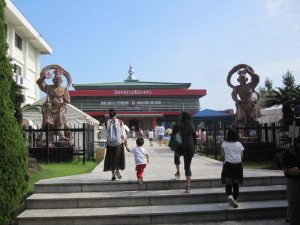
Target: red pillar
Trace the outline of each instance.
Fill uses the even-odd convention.
[[[152,117],[152,129],[154,129],[155,128],[157,124],[156,123],[157,118],[156,117]]]

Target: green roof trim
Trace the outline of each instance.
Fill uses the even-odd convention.
[[[135,89],[139,88],[144,89],[188,89],[191,85],[191,83],[180,83],[160,82],[152,82],[134,81],[130,81],[126,80],[123,82],[117,82],[99,83],[79,84],[74,84],[72,85],[75,90],[101,90],[120,89],[124,89],[122,90],[129,89]]]

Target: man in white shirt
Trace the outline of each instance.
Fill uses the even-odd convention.
[[[160,147],[163,143],[164,136],[165,132],[165,128],[160,124],[158,124],[158,126],[156,128],[156,133],[158,137],[158,141]]]

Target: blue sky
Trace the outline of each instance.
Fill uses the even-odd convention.
[[[274,83],[274,87],[282,85],[282,74],[289,69],[295,75],[298,85],[300,78],[300,1],[293,0],[161,0],[17,0],[11,0],[15,5],[46,40],[53,49],[53,55],[45,55],[41,57],[41,69],[46,65],[59,64],[71,74],[74,83],[86,83],[119,82],[127,78],[130,61],[136,71],[135,76],[141,81],[166,82],[181,82],[192,83],[191,89],[207,89],[207,95],[200,99],[201,109],[207,109],[222,110],[231,108],[235,109],[234,103],[231,97],[231,88],[227,86],[226,80],[228,72],[236,65],[242,63],[250,65],[261,78],[260,86],[264,85],[265,78],[269,77]],[[233,76],[232,84],[237,84],[236,80],[237,76]]]

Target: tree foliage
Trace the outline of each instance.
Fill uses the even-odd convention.
[[[289,126],[293,123],[295,105],[299,104],[300,102],[300,89],[299,85],[296,85],[295,81],[295,77],[291,71],[287,70],[287,71],[282,77],[283,86],[282,87],[278,87],[274,90],[272,90],[265,96],[264,105],[265,107],[282,106],[282,108],[283,118],[279,121],[282,123],[283,127],[284,130],[288,130]]]
[[[0,183],[0,225],[10,225],[23,199],[27,185],[27,147],[20,128],[14,116],[14,106],[10,97],[10,93],[13,80],[12,77],[12,67],[10,63],[10,60],[7,55],[7,47],[4,23],[4,10],[5,4],[4,0],[0,0],[0,129]]]
[[[266,108],[265,102],[266,100],[266,96],[268,96],[271,92],[273,89],[274,91],[273,86],[273,81],[268,78],[266,78],[265,81],[264,85],[266,86],[262,87],[258,87],[259,96],[258,105],[259,103],[259,108]]]

